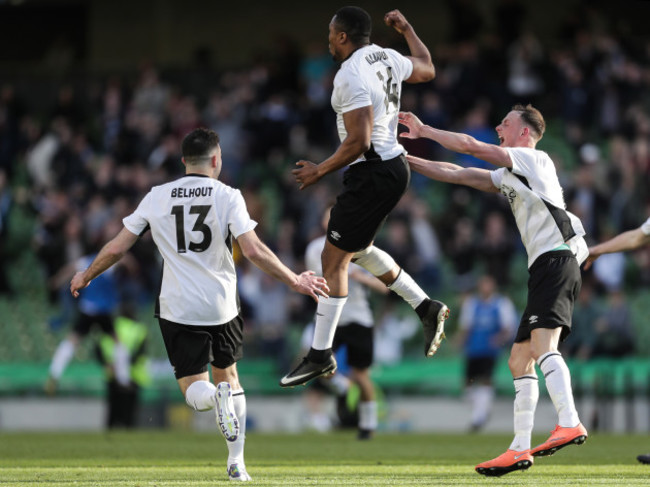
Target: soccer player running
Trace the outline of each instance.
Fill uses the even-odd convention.
[[[244,462],[246,399],[238,378],[236,363],[242,356],[243,324],[238,304],[235,267],[232,252],[232,237],[236,239],[244,256],[266,273],[288,285],[293,290],[317,299],[328,291],[325,280],[310,271],[297,275],[287,268],[257,236],[255,230],[256,222],[251,220],[241,193],[217,180],[222,166],[221,152],[218,135],[213,131],[200,128],[189,133],[182,142],[182,159],[187,174],[177,180],[152,188],[133,213],[123,219],[124,229],[104,246],[87,269],[76,274],[71,281],[70,291],[76,298],[90,282],[120,260],[144,232],[151,230],[154,241],[164,260],[162,283],[156,306],[156,313],[167,352],[180,388],[189,406],[198,411],[215,409],[219,428],[227,441],[228,451],[227,473],[231,481],[250,481]],[[212,365],[212,384],[208,371],[208,362]]]
[[[331,349],[337,324],[348,294],[348,267],[351,261],[368,270],[413,307],[423,323],[426,356],[434,355],[444,336],[444,321],[449,313],[448,307],[438,301],[431,300],[412,278],[397,265],[390,255],[373,245],[376,233],[407,189],[410,179],[410,172],[403,147],[397,142],[397,122],[402,82],[417,83],[430,81],[436,75],[430,53],[402,14],[397,9],[387,13],[383,19],[406,39],[411,56],[403,56],[395,51],[370,43],[371,19],[368,13],[357,7],[344,7],[337,11],[329,25],[329,51],[341,66],[335,77],[332,98],[341,144],[333,154],[320,164],[302,160],[295,164],[300,167],[292,171],[301,190],[314,184],[327,174],[347,166],[343,182],[344,188],[332,209],[322,261],[323,274],[331,288],[330,296],[319,298],[313,342],[310,351],[297,367],[281,379],[280,386],[287,387],[302,385],[314,378],[336,371],[336,362]]]
[[[587,247],[583,238],[584,230],[579,220],[566,210],[562,191],[553,162],[545,152],[535,149],[545,130],[545,123],[541,113],[530,105],[516,105],[496,128],[501,145],[483,143],[467,135],[439,130],[425,125],[412,113],[400,113],[399,121],[409,129],[401,135],[408,138],[425,137],[436,141],[449,150],[472,155],[501,168],[493,171],[477,168],[463,168],[454,164],[407,156],[413,170],[438,181],[464,185],[488,192],[501,192],[509,201],[528,256],[529,279],[527,304],[516,335],[508,363],[514,380],[515,393],[514,408],[514,438],[506,453],[476,466],[477,473],[491,476],[499,476],[517,470],[528,469],[533,463],[533,457],[550,455],[569,444],[582,444],[587,438],[587,431],[581,423],[574,403],[569,369],[558,350],[558,345],[570,332],[573,306],[581,285],[580,264],[587,258]],[[539,366],[545,378],[546,386],[558,415],[558,424],[547,441],[531,449],[531,435],[539,391],[535,363]]]
[[[624,232],[616,236],[611,239],[589,248],[589,254],[584,269],[588,269],[597,258],[604,254],[634,250],[646,245],[650,244],[650,218],[648,218],[641,226],[635,229]],[[645,464],[650,464],[650,453],[636,456],[638,461]]]

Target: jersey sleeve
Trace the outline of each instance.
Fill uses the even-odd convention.
[[[151,196],[151,190],[143,199],[133,213],[122,220],[125,228],[136,235],[142,235],[149,229],[149,211]]]
[[[403,55],[398,52],[391,49],[386,49],[386,51],[390,53],[394,61],[394,65],[397,69],[397,74],[400,81],[403,81],[407,79],[412,75],[413,71],[413,64],[411,60],[407,57]]]
[[[251,219],[246,206],[244,199],[239,190],[233,190],[230,200],[230,204],[228,218],[228,226],[231,233],[236,238],[245,233],[252,230],[257,226],[257,222]]]
[[[642,232],[646,235],[650,235],[650,218],[648,218],[640,227]]]
[[[506,149],[509,153],[512,164],[512,172],[518,175],[525,176],[535,172],[535,168],[537,155],[535,149],[525,148],[516,148],[508,147]]]
[[[490,170],[490,175],[493,183],[495,187],[500,189],[501,188],[503,176],[506,170],[506,168],[499,168],[499,169],[491,171]]]
[[[369,91],[360,76],[354,76],[351,71],[340,71],[334,82],[334,92],[333,96],[336,98],[342,114],[356,109],[372,105],[372,100]]]

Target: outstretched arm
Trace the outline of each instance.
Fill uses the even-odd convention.
[[[470,155],[500,167],[512,167],[512,162],[506,149],[496,145],[482,142],[466,134],[452,132],[436,129],[422,123],[413,113],[407,112],[400,112],[398,122],[409,129],[408,132],[401,132],[400,137],[415,139],[423,137],[428,138],[437,142],[447,149],[452,151]]]
[[[637,249],[645,245],[650,243],[650,235],[647,235],[639,228],[633,230],[627,231],[620,234],[607,241],[589,248],[589,255],[585,263],[584,270],[588,269],[591,265],[600,255],[610,253],[627,251]]]
[[[438,181],[469,186],[482,191],[489,192],[499,192],[498,188],[493,184],[490,174],[490,171],[478,168],[463,168],[457,165],[450,163],[438,161],[431,161],[408,155],[407,159],[412,170]]]
[[[386,25],[391,26],[398,32],[403,35],[408,45],[411,56],[408,56],[413,65],[413,71],[410,77],[404,81],[411,83],[420,83],[432,80],[435,76],[435,70],[429,50],[426,46],[419,38],[410,24],[399,10],[394,10],[387,13],[384,18]]]
[[[253,229],[237,237],[237,241],[241,248],[243,255],[263,271],[278,280],[284,283],[294,291],[310,296],[318,302],[318,295],[326,297],[329,289],[324,278],[316,276],[313,271],[307,271],[297,275],[282,263],[279,259],[258,237]]]
[[[138,240],[139,236],[133,233],[124,227],[119,234],[106,244],[100,251],[89,267],[84,271],[77,272],[73,277],[71,281],[70,291],[75,298],[79,296],[79,290],[87,287],[91,280],[98,276],[120,260],[133,245]]]

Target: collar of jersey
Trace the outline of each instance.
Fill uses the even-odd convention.
[[[209,178],[210,176],[204,174],[194,173],[189,173],[182,176],[183,177],[200,177]]]
[[[360,50],[366,47],[373,45],[370,43],[362,46],[361,46],[353,51],[342,61],[341,60],[341,64],[345,63],[348,60],[356,53]]]

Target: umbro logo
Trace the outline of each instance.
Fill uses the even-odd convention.
[[[330,235],[334,240],[338,241],[341,237],[341,236],[338,232],[334,231],[331,231]]]
[[[529,317],[529,323],[532,324],[537,323],[538,319],[538,317],[537,315],[533,315]]]

